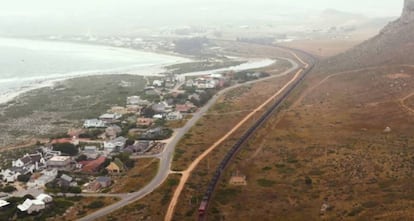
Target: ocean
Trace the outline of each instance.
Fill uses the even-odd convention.
[[[150,70],[161,70],[162,66],[188,61],[187,59],[171,56],[145,52],[129,49],[106,46],[75,43],[20,39],[4,38],[0,38],[0,103],[5,102],[20,92],[29,90],[50,81],[80,76],[98,74],[117,74],[128,73],[132,71],[136,73],[143,72]]]

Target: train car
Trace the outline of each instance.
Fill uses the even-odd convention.
[[[203,199],[201,202],[199,209],[199,216],[204,216],[206,212],[208,204],[208,199]]]

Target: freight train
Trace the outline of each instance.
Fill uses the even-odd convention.
[[[310,63],[302,67],[303,72],[300,78],[293,83],[280,97],[276,99],[275,103],[252,125],[232,147],[221,162],[215,172],[207,187],[207,189],[200,204],[198,212],[198,221],[205,221],[206,219],[207,211],[209,203],[222,173],[227,166],[230,162],[234,155],[239,151],[243,144],[272,114],[282,103],[299,84],[305,77],[309,72],[311,72],[315,64],[316,60],[314,57],[306,52],[296,49],[292,49],[284,47],[279,47],[291,51],[296,54],[297,53],[301,54],[307,57]]]

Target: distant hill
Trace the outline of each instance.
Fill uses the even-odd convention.
[[[400,18],[395,21],[390,23],[376,36],[368,40],[348,51],[328,59],[322,62],[319,68],[319,72],[328,72],[350,70],[367,67],[387,65],[408,64],[414,63],[414,0],[405,0],[404,9]]]

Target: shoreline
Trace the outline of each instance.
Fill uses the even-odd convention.
[[[21,95],[29,92],[35,90],[47,87],[53,87],[57,83],[68,80],[73,79],[85,77],[97,76],[114,75],[122,75],[122,74],[139,76],[146,77],[162,76],[161,73],[165,72],[168,65],[186,63],[183,61],[177,61],[177,62],[170,64],[155,65],[143,67],[140,69],[125,68],[123,71],[119,70],[97,71],[91,71],[88,73],[79,73],[67,76],[56,76],[50,79],[45,78],[43,79],[39,77],[26,85],[20,87],[13,91],[8,91],[0,94],[0,105],[3,105],[14,100]],[[197,76],[209,74],[226,71],[242,71],[254,69],[267,67],[275,63],[278,60],[270,59],[263,59],[257,58],[255,59],[247,59],[246,58],[247,62],[236,66],[232,66],[224,68],[202,71],[192,72],[180,74],[180,75],[185,76]]]

